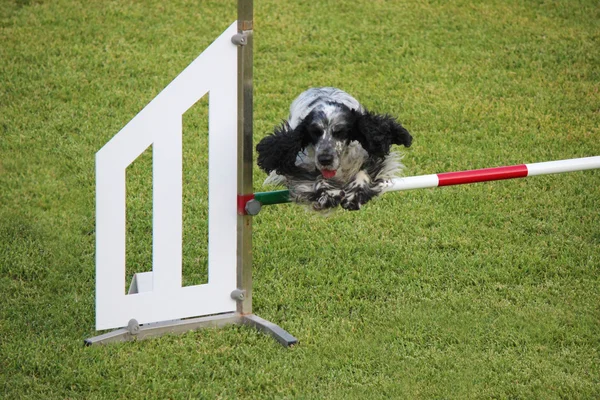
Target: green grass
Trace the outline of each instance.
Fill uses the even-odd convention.
[[[82,339],[94,335],[94,154],[236,18],[234,1],[127,1],[7,0],[0,3],[0,391],[0,398],[360,398],[570,398],[599,398],[600,379],[600,170],[386,195],[356,213],[340,212],[324,220],[290,204],[268,207],[254,220],[254,312],[298,336],[301,345],[288,349],[247,327],[231,327],[103,347],[83,348]],[[407,175],[413,175],[596,155],[600,155],[600,10],[596,1],[334,1],[292,2],[257,0],[255,6],[255,140],[259,140],[285,117],[292,98],[310,86],[329,85],[344,88],[373,110],[395,114],[414,135],[414,145],[406,154]],[[205,157],[206,102],[184,115],[185,171],[184,282],[200,283],[206,280],[206,180]],[[150,154],[146,154],[128,169],[129,238],[128,274],[150,269]],[[262,190],[263,173],[255,169],[255,190]]]

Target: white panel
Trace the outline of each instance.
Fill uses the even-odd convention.
[[[229,296],[236,286],[237,105],[237,47],[231,43],[231,37],[238,32],[235,22],[96,154],[96,329],[101,330],[126,326],[129,320],[135,318],[140,324],[235,311],[236,303]],[[208,92],[209,92],[209,283],[182,288],[182,115]],[[153,283],[151,291],[129,295],[125,295],[125,247],[126,167],[153,144],[153,271],[146,273]]]
[[[209,157],[209,229],[208,248],[209,266],[228,265],[236,265],[237,255],[236,248],[238,240],[231,241],[230,238],[236,238],[237,228],[237,214],[229,212],[237,209],[237,136],[228,135],[227,132],[237,132],[237,119],[232,119],[230,111],[231,101],[227,98],[225,90],[220,92],[210,92],[209,103],[215,107],[209,107],[209,130],[214,133],[209,138],[209,154],[218,154],[218,157]],[[209,283],[229,284],[230,281],[236,282],[236,269],[214,268],[209,268]],[[232,86],[227,90],[237,93],[237,81],[231,80]],[[237,65],[233,65],[234,71],[229,71],[235,73]]]

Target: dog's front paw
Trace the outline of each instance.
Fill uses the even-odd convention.
[[[362,206],[378,195],[381,191],[376,189],[377,187],[374,188],[366,186],[356,188],[352,191],[346,191],[345,195],[341,202],[341,206],[345,209],[351,211],[360,210]]]
[[[346,194],[341,203],[342,208],[352,211],[358,210],[366,203],[378,193],[371,188],[371,177],[364,171],[359,171],[355,176],[353,180],[344,187]]]
[[[317,193],[317,199],[313,202],[312,206],[315,211],[321,211],[323,210],[337,207],[342,201],[345,195],[344,191],[340,190],[322,190]]]
[[[364,192],[355,192],[348,195],[342,199],[341,203],[341,207],[349,211],[355,211],[360,210],[361,206],[368,202],[373,196],[371,196]]]
[[[361,205],[362,204],[357,201],[351,200],[343,200],[341,203],[341,207],[349,211],[356,211],[360,210]]]

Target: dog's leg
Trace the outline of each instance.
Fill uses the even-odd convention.
[[[343,191],[335,181],[320,179],[315,182],[314,190],[314,194],[312,206],[315,211],[320,211],[337,207],[340,203],[345,195]]]
[[[295,202],[309,205],[316,211],[322,211],[337,207],[344,197],[344,193],[338,182],[330,180],[318,179],[315,181],[294,182],[290,187],[290,196]]]
[[[383,158],[371,158],[344,188],[345,196],[341,203],[342,208],[349,210],[359,210],[362,205],[383,192],[390,179],[397,177],[401,173],[403,166],[400,161],[400,155],[392,151],[389,155]]]
[[[342,207],[347,210],[358,210],[366,203],[374,197],[381,193],[383,188],[382,183],[378,181],[374,181],[369,174],[364,170],[360,170],[355,176],[353,180],[344,187],[344,197],[341,202]]]

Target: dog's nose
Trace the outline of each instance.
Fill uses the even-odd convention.
[[[318,161],[321,165],[326,166],[332,164],[334,158],[333,155],[329,154],[320,154],[317,158]]]

